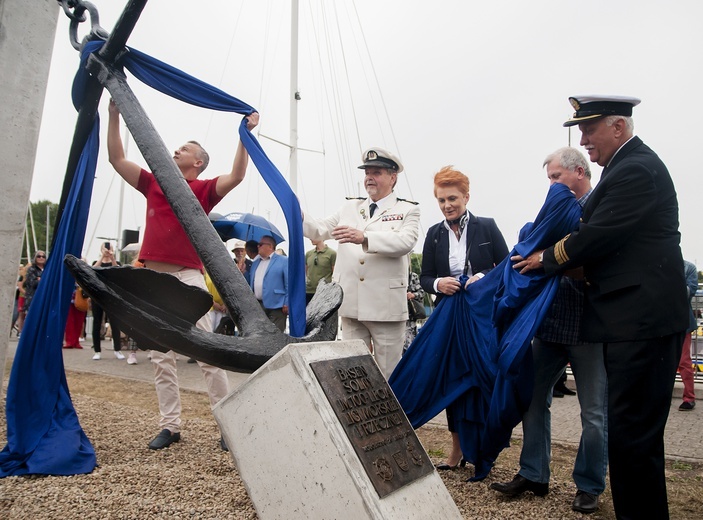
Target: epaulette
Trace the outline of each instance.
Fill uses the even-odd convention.
[[[364,200],[368,197],[345,197],[346,200]]]
[[[413,201],[406,199],[401,198],[397,198],[398,202],[399,201],[407,202],[414,205],[419,205],[419,202]]]

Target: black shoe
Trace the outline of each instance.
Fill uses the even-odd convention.
[[[695,401],[683,401],[681,405],[678,407],[679,411],[690,411],[694,409],[696,404]]]
[[[157,450],[165,448],[172,444],[180,441],[180,433],[171,433],[171,431],[167,429],[163,429],[149,444],[148,446],[150,449]]]
[[[535,495],[540,497],[544,496],[548,493],[549,489],[548,483],[538,483],[527,479],[521,475],[517,474],[512,481],[503,483],[499,482],[495,482],[490,485],[490,488],[510,496],[517,496],[527,491],[531,491]]]
[[[563,398],[565,394],[555,388],[554,390],[553,388],[552,394],[554,398]]]
[[[570,389],[564,384],[558,384],[554,386],[553,392],[559,392],[564,395],[567,395],[572,396],[576,395],[576,392]]]
[[[592,513],[596,511],[598,507],[598,496],[590,493],[578,490],[576,494],[575,498],[572,504],[572,510],[586,514]]]
[[[221,436],[220,441],[220,446],[223,451],[228,452],[229,452],[229,449],[223,436]]]
[[[449,464],[445,463],[437,465],[436,468],[439,471],[455,470],[458,467],[464,468],[467,462],[463,457],[460,462],[458,464],[451,466]]]

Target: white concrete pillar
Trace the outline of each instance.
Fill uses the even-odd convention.
[[[0,105],[0,155],[3,159],[3,166],[0,170],[0,182],[2,186],[0,209],[0,338],[0,393],[4,379],[5,367],[18,268],[38,138],[57,22],[60,8],[56,0],[0,0],[0,90],[3,94],[3,101]]]

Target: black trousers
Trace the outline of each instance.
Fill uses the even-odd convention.
[[[669,518],[665,477],[664,432],[670,409],[675,375],[680,358],[684,332],[659,338],[639,341],[604,343],[606,371],[608,378],[608,444],[611,488],[616,517],[622,520],[650,518],[660,520]]]
[[[92,300],[91,305],[93,320],[92,329],[93,347],[95,352],[97,353],[101,352],[101,345],[100,336],[102,320],[103,320],[104,310]],[[118,322],[107,316],[111,329],[113,343],[115,351],[121,351],[121,332]]]

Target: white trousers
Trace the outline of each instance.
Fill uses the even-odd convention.
[[[401,358],[405,334],[406,321],[361,321],[351,318],[341,317],[343,339],[362,339],[373,354],[375,360],[385,378],[389,378]]]
[[[151,359],[154,369],[154,378],[161,419],[159,424],[162,429],[167,429],[173,433],[180,432],[181,420],[181,404],[175,352],[171,351],[164,353],[153,350]],[[200,367],[206,382],[210,404],[212,407],[229,393],[229,387],[226,372],[222,369],[197,361]],[[207,291],[204,277],[200,271],[195,269],[185,269],[170,274],[176,276],[179,280],[188,285],[199,287]],[[199,329],[209,332],[213,330],[210,316],[207,312],[196,324]]]

